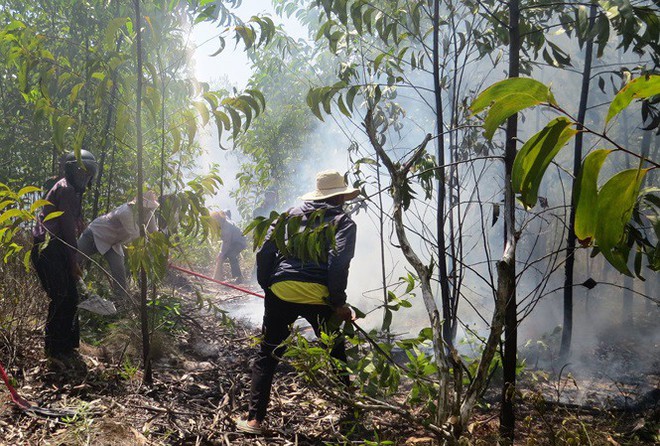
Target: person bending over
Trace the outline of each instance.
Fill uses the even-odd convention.
[[[217,221],[220,227],[222,245],[221,250],[217,257],[214,272],[214,278],[217,280],[224,280],[224,264],[225,260],[229,261],[232,275],[234,279],[238,284],[244,280],[240,268],[239,255],[247,246],[247,241],[241,230],[235,225],[227,215],[227,211],[215,211],[210,216]]]
[[[107,214],[98,217],[89,224],[78,240],[79,260],[82,265],[87,264],[90,256],[99,253],[104,257],[108,264],[111,276],[111,285],[116,303],[125,307],[128,303],[129,297],[126,292],[127,287],[123,245],[128,244],[139,237],[137,198],[116,208]],[[151,233],[157,230],[155,212],[159,205],[156,195],[153,191],[146,191],[143,196],[143,204],[146,232]],[[98,314],[106,315],[116,313],[113,303],[97,296],[93,296],[79,304],[79,308],[94,312]]]

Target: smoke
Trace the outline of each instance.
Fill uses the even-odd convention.
[[[660,370],[660,334],[658,305],[642,296],[658,297],[658,274],[648,271],[646,281],[627,279],[607,265],[601,256],[590,258],[587,249],[579,249],[576,255],[572,356],[563,371],[581,377],[585,384],[579,391],[572,392],[571,398],[587,398],[591,387],[611,382],[615,387],[630,376],[638,377],[639,391],[658,385],[649,380]],[[519,336],[522,357],[530,368],[541,367],[560,372],[565,363],[557,363],[563,316],[563,254],[561,250],[566,238],[571,178],[565,168],[572,165],[572,143],[556,157],[556,164],[549,169],[539,194],[548,205],[530,212],[520,210],[516,216],[517,227],[522,228],[517,255],[519,276],[517,282],[520,317]],[[463,324],[457,337],[472,339],[487,332],[493,305],[493,291],[496,281],[494,266],[502,251],[502,220],[495,213],[500,203],[503,180],[501,161],[488,160],[459,166],[461,204],[452,214],[460,223],[463,235],[459,263],[463,270],[459,318]],[[373,152],[359,127],[334,113],[323,123],[319,122],[310,133],[304,156],[293,169],[291,195],[282,198],[282,210],[299,202],[297,197],[313,188],[316,171],[333,168],[342,172],[353,171],[352,160]],[[358,227],[356,254],[351,264],[348,290],[349,302],[369,315],[362,324],[366,328],[379,328],[382,322],[383,286],[381,251],[381,236],[375,203],[353,215]],[[555,37],[553,41],[570,52],[576,71],[536,67],[532,77],[551,85],[557,102],[575,117],[578,104],[582,51],[565,37]],[[401,93],[395,100],[407,113],[401,131],[386,134],[394,158],[412,150],[433,127],[433,113],[417,98]],[[432,236],[435,231],[435,194],[431,199],[418,201],[406,213],[406,223],[411,230],[411,243],[428,265],[435,255]],[[390,221],[391,200],[384,194],[384,261],[387,289],[399,295],[406,289],[397,283],[412,270],[396,244]],[[208,153],[202,164],[218,162],[226,186],[210,205],[235,210],[228,193],[237,186],[235,179],[240,164],[235,155],[219,150],[212,130],[200,141]],[[415,289],[411,307],[394,313],[392,332],[412,336],[429,323],[419,290]],[[608,104],[619,81],[616,74],[603,74],[605,88],[594,87],[590,93],[590,106],[586,126],[602,126],[605,109],[598,104]],[[614,139],[636,151],[642,134],[638,120],[639,110],[632,107],[607,132]],[[463,91],[477,91],[503,77],[488,61],[470,65]],[[522,114],[518,138],[523,142],[557,115],[553,111],[537,108]],[[631,161],[622,156],[613,156],[603,168],[602,178]],[[374,166],[362,167],[370,181],[365,187],[368,196],[376,192]],[[247,315],[261,314],[261,302],[251,300],[244,311]],[[412,83],[430,88],[430,77],[411,73]],[[585,151],[601,147],[602,141],[586,138]],[[630,68],[642,62],[637,56],[623,55],[618,61],[628,59]],[[611,59],[596,62],[594,69],[605,71]],[[589,278],[598,284],[592,289],[582,286]],[[446,146],[457,142],[445,135]],[[493,147],[488,154],[499,154],[499,148]],[[423,191],[416,186],[417,197],[423,197]],[[357,150],[350,154],[348,148],[357,146]],[[590,387],[587,378],[596,379]],[[467,147],[473,153],[478,147]]]

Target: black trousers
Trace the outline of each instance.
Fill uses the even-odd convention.
[[[77,307],[79,298],[76,286],[76,281],[69,266],[68,253],[65,246],[59,241],[51,239],[45,249],[39,252],[39,244],[35,243],[31,252],[31,259],[42,285],[50,300],[45,329],[45,351],[48,356],[67,354],[71,353],[79,346],[80,334]]]
[[[255,419],[262,422],[265,418],[270,397],[274,373],[279,360],[286,348],[282,344],[291,334],[291,326],[298,317],[303,317],[309,322],[318,337],[322,327],[326,332],[337,332],[339,324],[331,320],[334,313],[331,307],[324,305],[301,304],[284,301],[275,296],[270,290],[266,290],[265,297],[265,310],[262,330],[263,336],[259,352],[253,364],[252,371],[251,394],[249,403],[248,420]],[[330,355],[346,363],[346,353],[343,335],[339,334]],[[348,383],[347,377],[342,377],[343,382]],[[334,331],[329,325],[335,325]]]

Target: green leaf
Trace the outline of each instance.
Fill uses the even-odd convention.
[[[573,192],[575,205],[575,234],[582,245],[589,245],[595,235],[597,220],[597,201],[598,189],[597,182],[599,173],[604,162],[612,150],[600,149],[591,152],[585,158],[575,182],[575,187]]]
[[[31,250],[27,250],[24,254],[23,259],[23,264],[26,271],[29,271],[31,262]]]
[[[230,107],[227,107],[226,109],[228,113],[231,118],[231,121],[232,125],[231,126],[233,139],[237,137],[241,129],[241,118],[239,113],[234,109]]]
[[[520,199],[527,208],[531,208],[536,204],[539,186],[547,168],[552,160],[558,152],[566,143],[571,138],[578,132],[572,128],[573,122],[565,117],[558,117],[553,120],[542,130],[528,140],[519,151],[514,161],[512,176],[513,190],[521,195]]]
[[[9,209],[0,216],[0,225],[9,219],[17,217],[22,214],[23,211],[20,209]]]
[[[65,212],[62,211],[54,211],[50,213],[43,219],[43,222],[47,222],[47,221],[51,220],[60,216]]]
[[[51,204],[50,202],[44,199],[37,199],[30,207],[30,213],[34,213],[38,208]],[[40,190],[42,189],[37,189]]]
[[[606,119],[606,124],[615,116],[628,106],[634,98],[643,99],[660,94],[660,75],[649,75],[636,78],[631,81],[619,91],[610,105]]]
[[[27,194],[41,191],[41,188],[34,186],[26,186],[22,188],[21,188],[18,193],[18,197],[22,197]]]
[[[79,94],[80,90],[84,87],[85,83],[86,82],[80,82],[73,87],[69,96],[70,104],[73,104],[76,100]]]
[[[495,83],[482,92],[473,102],[470,107],[471,111],[476,114],[482,111],[489,106],[505,97],[509,95],[523,92],[528,95],[536,98],[540,102],[547,102],[556,105],[556,102],[550,90],[545,84],[530,78],[511,78]]]
[[[633,209],[644,177],[648,169],[630,169],[618,173],[608,180],[599,191],[597,201],[597,211],[598,219],[596,229],[596,240],[602,253],[609,262],[622,273],[631,276],[633,275],[628,268],[627,263],[629,248],[623,245],[625,227],[632,215]]]
[[[266,107],[266,103],[265,96],[259,90],[251,89],[246,89],[245,92],[246,93],[256,98],[261,104],[261,111],[263,111]]]
[[[218,36],[219,42],[220,42],[218,50],[217,50],[213,53],[208,56],[210,57],[214,57],[220,54],[224,49],[226,44],[225,45],[225,40],[222,36]]]
[[[386,306],[381,329],[382,331],[386,331],[390,328],[392,321],[392,315],[393,317],[392,311],[388,308]]]
[[[202,121],[202,126],[206,126],[209,120],[209,111],[207,107],[203,102],[199,101],[195,101],[194,100],[193,105],[197,111]]]
[[[480,94],[473,102],[470,108],[475,115],[490,106],[490,109],[486,117],[484,124],[486,138],[491,139],[497,127],[514,114],[526,108],[545,103],[556,105],[556,101],[549,88],[544,84],[533,79],[525,78],[511,78],[493,84]]]
[[[82,150],[83,143],[86,132],[86,128],[82,125],[81,125],[76,133],[76,134],[73,147],[75,152],[77,153],[81,150]]]

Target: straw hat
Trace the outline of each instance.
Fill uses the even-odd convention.
[[[346,195],[346,199],[349,200],[354,199],[359,194],[359,190],[352,187],[347,186],[342,175],[337,170],[327,170],[318,173],[316,177],[316,190],[308,193],[299,198],[305,201],[314,201],[326,199],[338,195]]]

